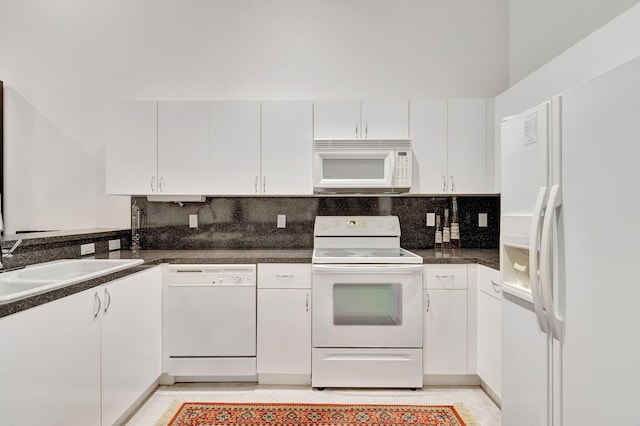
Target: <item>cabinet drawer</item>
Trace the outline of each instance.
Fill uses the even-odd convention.
[[[502,291],[501,278],[500,271],[495,270],[479,264],[478,269],[478,280],[479,290],[489,295],[498,299],[502,299]]]
[[[467,289],[467,264],[451,264],[449,265],[424,265],[424,289]]]
[[[258,264],[258,288],[300,288],[311,289],[311,264],[273,264]]]

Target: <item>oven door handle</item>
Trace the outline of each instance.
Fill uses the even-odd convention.
[[[355,265],[312,265],[312,273],[351,273],[355,274],[368,273],[378,273],[401,274],[405,273],[410,274],[418,272],[422,272],[422,265],[417,264],[407,265],[366,265],[359,264]]]

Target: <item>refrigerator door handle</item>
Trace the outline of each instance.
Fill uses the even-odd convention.
[[[544,306],[547,316],[552,337],[561,341],[563,328],[562,320],[557,316],[553,297],[552,278],[553,240],[553,225],[556,221],[558,208],[562,205],[562,198],[560,185],[556,184],[551,188],[545,214],[545,218],[542,230],[540,269],[540,284],[542,291]]]
[[[529,271],[534,309],[536,314],[541,331],[548,334],[549,330],[548,319],[543,308],[543,302],[541,299],[539,277],[538,278],[539,263],[539,240],[542,218],[542,213],[546,199],[548,187],[542,186],[539,190],[533,213],[529,244]]]

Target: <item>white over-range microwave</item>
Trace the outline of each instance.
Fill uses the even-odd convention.
[[[359,139],[357,140],[315,140],[313,152],[313,177],[315,193],[396,193],[409,192],[411,185],[412,175],[411,171],[412,161],[411,140],[377,140]]]

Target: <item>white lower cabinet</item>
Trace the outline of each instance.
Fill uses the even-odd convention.
[[[502,320],[502,291],[500,283],[500,272],[483,266],[478,265],[478,279],[479,287],[477,316],[478,340],[477,367],[479,376],[484,383],[497,398],[501,398],[502,338],[501,334]]]
[[[425,375],[468,375],[468,332],[467,321],[468,317],[467,288],[467,265],[425,265],[424,296],[425,317],[423,343],[423,366]]]
[[[158,267],[137,274],[5,317],[0,319],[0,338],[2,345],[0,352],[0,423],[13,425],[56,424],[111,425],[124,418],[132,407],[154,383],[160,375],[160,273]]]
[[[0,406],[0,423],[8,425],[100,425],[100,318],[93,315],[98,309],[98,289],[91,289],[64,298],[57,301],[38,306],[0,319]]]
[[[161,269],[157,267],[146,271],[134,274],[107,284],[102,289],[102,361],[101,365],[102,379],[102,425],[111,425],[122,419],[134,402],[138,400],[161,375]]]
[[[257,363],[258,381],[262,384],[311,384],[311,264],[258,264],[257,317]]]

